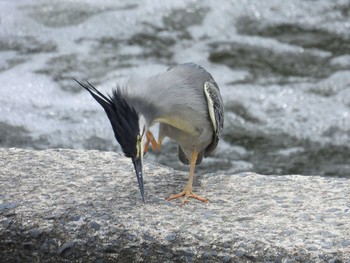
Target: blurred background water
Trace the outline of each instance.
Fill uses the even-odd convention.
[[[163,71],[176,64],[190,62],[200,64],[212,74],[221,88],[226,110],[224,137],[214,155],[204,161],[198,168],[201,172],[217,172],[234,173],[242,171],[253,171],[264,174],[288,174],[350,176],[350,0],[302,0],[282,1],[278,0],[154,1],[100,1],[94,0],[50,1],[0,0],[0,147],[19,147],[35,149],[60,148],[78,148],[120,151],[104,112],[88,93],[83,90],[71,79],[88,80],[101,90],[109,91],[135,73],[150,74]],[[145,158],[183,170],[189,170],[177,160],[176,144],[167,140],[160,154],[148,153]]]

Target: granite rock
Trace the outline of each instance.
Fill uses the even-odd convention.
[[[131,161],[119,154],[108,152],[60,149],[37,151],[12,148],[8,149],[2,148],[0,154],[0,262],[167,262],[350,262],[350,179],[294,175],[282,176],[266,176],[253,173],[196,175],[194,185],[195,192],[208,198],[210,202],[206,204],[192,200],[186,205],[181,205],[179,199],[169,202],[164,199],[171,194],[181,191],[189,174],[145,161],[144,166],[144,178],[147,204],[142,203]]]

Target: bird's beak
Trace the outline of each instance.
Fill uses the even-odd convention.
[[[142,161],[141,157],[133,157],[132,159],[134,166],[138,182],[139,187],[141,194],[143,203],[145,203],[144,192],[143,174],[142,171]]]

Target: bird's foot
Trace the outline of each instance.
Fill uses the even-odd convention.
[[[185,188],[182,192],[169,196],[166,200],[168,201],[182,197],[184,197],[183,201],[182,199],[182,204],[186,204],[187,203],[189,198],[193,198],[203,202],[206,203],[210,200],[200,196],[193,193],[192,189]]]

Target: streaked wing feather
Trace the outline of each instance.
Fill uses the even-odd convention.
[[[210,82],[205,82],[204,85],[204,92],[206,96],[207,99],[209,115],[213,125],[214,130],[214,134],[212,142],[209,144],[205,150],[204,156],[206,157],[214,151],[217,146],[218,142],[221,137],[221,135],[224,123],[224,115],[223,104],[219,89],[212,83]]]

